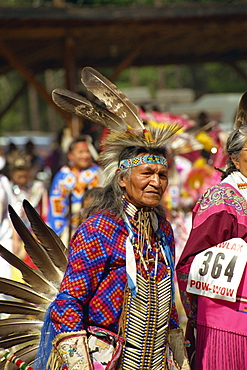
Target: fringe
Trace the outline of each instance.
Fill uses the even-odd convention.
[[[195,364],[196,364],[195,369],[200,370],[211,370],[215,369],[220,370],[228,370],[247,369],[247,337],[239,334],[224,331],[200,325],[197,325],[196,353]]]
[[[62,356],[59,353],[54,347],[53,350],[51,352],[47,362],[47,368],[49,368],[53,370],[57,370],[61,369],[64,363]]]

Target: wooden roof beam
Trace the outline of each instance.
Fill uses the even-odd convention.
[[[121,72],[126,69],[132,65],[134,60],[138,57],[143,49],[147,44],[147,38],[146,40],[144,36],[142,42],[141,42],[129,53],[125,59],[124,58],[120,64],[119,64],[111,75],[109,79],[113,82],[117,80]]]
[[[53,101],[50,94],[48,93],[44,87],[37,79],[33,73],[27,68],[25,66],[20,60],[7,46],[3,41],[0,41],[0,52],[12,66],[14,69],[18,71],[27,82],[28,84],[32,85],[42,98],[52,107],[57,111],[57,113],[65,119],[68,120],[71,118],[71,115],[64,111],[59,108]]]

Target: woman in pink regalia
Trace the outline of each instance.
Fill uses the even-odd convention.
[[[247,91],[241,98],[234,126],[235,130],[230,135],[226,144],[226,152],[229,157],[223,172],[221,184],[210,187],[198,201],[193,211],[193,225],[188,239],[177,266],[177,273],[181,298],[188,318],[187,337],[191,342],[190,357],[194,369],[201,370],[231,370],[247,368],[247,292],[246,250],[247,234],[247,119],[246,111],[247,102]]]

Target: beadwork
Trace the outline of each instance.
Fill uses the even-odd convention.
[[[154,155],[146,154],[148,155],[139,156],[131,159],[127,159],[120,161],[119,168],[120,169],[124,169],[133,167],[148,163],[161,164],[165,166],[168,166],[167,161],[165,157],[162,157]]]

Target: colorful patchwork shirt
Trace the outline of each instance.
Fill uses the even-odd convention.
[[[63,166],[54,178],[51,187],[49,197],[48,225],[60,236],[69,222],[68,212],[69,214],[69,198],[71,194],[71,201],[72,213],[70,221],[73,233],[80,224],[79,218],[83,197],[86,190],[96,187],[100,184],[100,174],[98,165],[95,165],[85,170],[79,171],[77,169],[66,166]]]
[[[128,232],[123,220],[114,213],[109,211],[106,211],[95,214],[90,217],[79,227],[71,240],[69,258],[69,262],[61,285],[60,292],[51,307],[51,314],[52,324],[57,335],[61,332],[79,331],[85,329],[90,325],[95,326],[102,327],[117,333],[119,326],[119,321],[122,310],[125,286],[127,282],[126,273],[126,252],[125,248]],[[161,229],[165,234],[168,245],[174,258],[174,242],[173,233],[169,222],[158,215],[159,230]],[[157,278],[158,282],[169,274],[168,270],[163,258],[162,253],[160,253],[158,267]],[[170,319],[170,328],[178,328],[178,316],[175,306],[173,304]],[[147,246],[144,246],[143,254],[150,253],[150,257],[154,257],[153,251],[147,251]],[[154,263],[150,268],[150,274],[154,273]],[[135,257],[138,267],[139,261],[139,257],[136,253]],[[132,225],[134,221],[128,215],[128,217]]]

